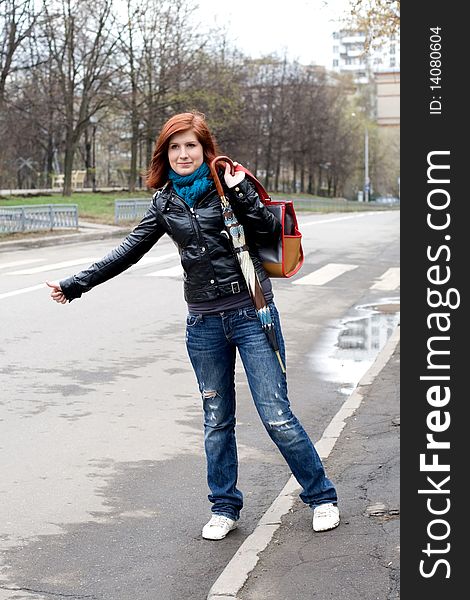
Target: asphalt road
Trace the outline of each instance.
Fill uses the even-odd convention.
[[[118,240],[108,240],[0,252],[0,534],[0,600],[41,600],[53,597],[90,598],[102,600],[203,600],[215,580],[289,478],[289,469],[264,431],[252,405],[241,367],[237,366],[240,487],[246,499],[239,528],[222,542],[209,542],[201,538],[201,528],[210,516],[203,449],[202,416],[196,382],[184,346],[185,306],[176,250],[171,241],[162,239],[138,265],[64,307],[51,301],[44,280],[60,280],[105,254]],[[292,408],[314,441],[318,438],[387,338],[399,306],[399,211],[301,216],[305,262],[303,269],[291,280],[273,280],[276,303],[280,311],[286,343],[289,388]],[[359,332],[366,336],[366,347],[359,350],[354,342]],[[370,307],[385,306],[378,314]]]

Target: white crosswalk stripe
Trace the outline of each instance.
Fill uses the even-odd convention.
[[[0,264],[0,269],[4,269],[8,268],[17,267],[28,264],[36,263],[40,262],[44,262],[45,259],[39,258],[35,258],[37,259],[26,259],[14,261],[6,263]]]
[[[91,264],[97,258],[93,257],[86,257],[68,261],[64,261],[56,263],[52,263],[48,264],[21,270],[12,271],[7,273],[7,275],[28,275],[46,272],[74,266],[83,265],[81,264],[87,265]]]
[[[325,284],[338,277],[346,272],[356,269],[358,265],[345,264],[339,263],[330,263],[297,280],[293,281],[293,285],[311,285],[320,286]]]
[[[23,288],[0,294],[0,300],[6,298],[19,295],[22,294],[27,293],[41,289],[45,289],[46,288],[45,283],[37,285],[24,288]]]
[[[390,268],[380,277],[376,283],[371,286],[371,289],[386,291],[394,290],[398,288],[400,284],[400,268],[394,267],[395,268]]]
[[[88,266],[97,260],[96,257],[86,257],[72,260],[38,266],[25,269],[9,271],[4,275],[29,275],[57,270],[81,265]],[[178,252],[172,252],[170,253],[155,257],[143,257],[139,262],[132,266],[129,270],[144,268],[150,265],[169,260],[178,256]],[[1,266],[1,268],[5,268],[20,265],[17,263],[9,263]],[[42,261],[44,259],[36,259],[36,261]],[[35,261],[24,261],[24,263],[28,262],[30,263]]]

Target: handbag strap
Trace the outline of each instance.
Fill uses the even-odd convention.
[[[220,162],[224,162],[230,164],[232,176],[237,171],[243,171],[247,177],[253,184],[255,187],[259,197],[263,203],[271,202],[271,198],[266,190],[259,180],[245,167],[239,164],[235,165],[233,161],[228,156],[222,155],[213,159],[209,165],[219,196],[223,196],[223,189],[217,173],[217,164]]]
[[[283,213],[284,219],[282,224],[286,231],[287,235],[295,235],[299,233],[297,217],[295,211],[292,201],[285,201],[285,206],[290,205],[290,210]],[[254,184],[259,197],[264,204],[271,204],[272,200],[262,184],[247,168],[241,165],[235,165],[235,171],[243,171],[250,181]]]
[[[238,164],[235,167],[235,171],[243,171],[248,179],[253,183],[260,198],[263,203],[267,203],[264,201],[271,201],[271,198],[266,190],[259,180],[244,166]]]

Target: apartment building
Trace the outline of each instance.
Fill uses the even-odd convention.
[[[341,30],[333,33],[333,57],[331,67],[333,71],[341,73],[349,73],[353,76],[355,83],[362,84],[369,83],[372,73],[387,71],[400,71],[400,43],[399,36],[393,36],[375,43],[373,47],[366,54],[365,47],[366,35],[359,31]]]
[[[334,72],[350,74],[355,85],[359,86],[373,83],[375,88],[375,119],[378,125],[385,126],[399,126],[400,122],[400,40],[398,34],[375,43],[369,51],[365,51],[366,36],[363,32],[344,29],[333,33],[333,56],[331,68]]]

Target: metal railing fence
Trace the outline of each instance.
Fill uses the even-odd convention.
[[[294,198],[294,203],[295,209],[310,211],[320,211],[325,212],[329,210],[339,212],[346,212],[369,211],[399,209],[401,205],[397,204],[392,205],[380,204],[372,201],[370,202],[364,202],[352,201],[340,198]]]
[[[0,233],[10,233],[47,230],[51,230],[59,228],[78,228],[78,204],[46,204],[44,205],[32,205],[18,206],[0,207]]]
[[[114,220],[116,224],[122,221],[135,221],[142,218],[149,207],[152,200],[132,199],[120,200],[116,199],[115,202],[115,216]]]

